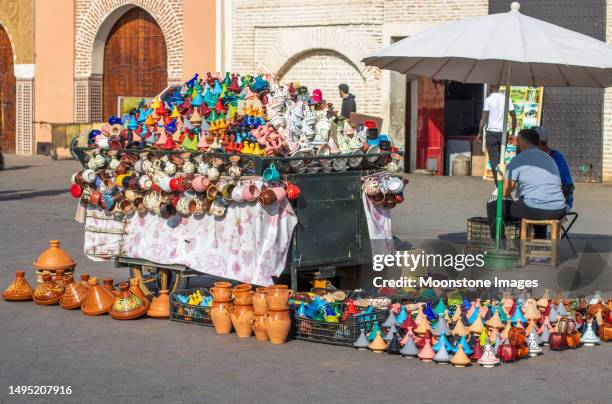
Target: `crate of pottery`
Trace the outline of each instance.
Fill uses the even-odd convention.
[[[177,292],[171,294],[170,303],[170,320],[207,326],[213,326],[210,313],[212,308],[212,297],[210,291],[206,288],[195,288],[193,289],[188,289]]]
[[[387,318],[389,314],[387,309],[379,309],[372,306],[362,310],[355,314],[345,314],[349,307],[355,308],[352,304],[338,303],[333,303],[308,311],[306,304],[297,304],[291,307],[292,323],[291,337],[295,339],[334,345],[351,346],[359,338],[361,328],[369,333],[377,323],[379,328]]]

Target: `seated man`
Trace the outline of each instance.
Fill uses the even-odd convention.
[[[517,220],[524,218],[536,220],[561,219],[566,214],[565,199],[561,187],[561,182],[559,171],[555,162],[548,154],[539,149],[539,136],[534,129],[524,129],[519,132],[517,143],[519,152],[506,167],[504,186],[503,191],[504,203],[502,213],[504,219]],[[487,205],[487,214],[493,237],[495,234],[496,201],[492,200]],[[535,229],[535,238],[546,238],[545,227]],[[519,199],[515,200],[509,199],[516,187]]]
[[[573,198],[574,184],[570,169],[566,159],[562,152],[548,147],[549,129],[542,127],[537,127],[536,130],[540,138],[540,143],[539,148],[550,156],[554,160],[557,165],[561,179],[562,189],[565,199],[567,211],[571,210],[573,206],[574,196]]]

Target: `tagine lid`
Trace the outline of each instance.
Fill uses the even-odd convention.
[[[60,247],[60,240],[50,240],[50,247],[43,252],[33,264],[35,268],[49,270],[62,270],[73,269],[76,265],[76,263],[69,253]]]
[[[9,286],[2,294],[3,298],[8,301],[23,301],[32,300],[33,290],[25,278],[25,271],[16,271],[16,275],[14,280]]]
[[[114,319],[125,320],[135,319],[145,314],[148,309],[148,301],[138,296],[130,291],[130,283],[124,282],[119,285],[119,291],[116,299],[110,308],[109,313]]]

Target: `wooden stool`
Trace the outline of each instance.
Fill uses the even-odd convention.
[[[541,257],[550,258],[552,267],[556,267],[558,263],[558,241],[560,240],[561,220],[540,220],[522,219],[521,222],[521,265],[526,266],[529,257]],[[551,226],[551,239],[534,239],[534,225]],[[543,247],[546,249],[540,249],[532,251],[530,247]]]

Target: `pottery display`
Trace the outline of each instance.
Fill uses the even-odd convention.
[[[471,362],[464,350],[462,345],[459,345],[457,352],[451,357],[450,362],[453,366],[458,367],[464,367],[468,366]]]
[[[136,278],[131,278],[129,281],[129,286],[130,292],[142,299],[145,300],[148,304],[149,300],[147,296],[143,291],[140,286],[140,279]]]
[[[86,315],[93,316],[106,314],[114,302],[116,297],[110,292],[97,283],[98,281],[96,277],[91,277],[88,281],[89,289],[86,296],[86,299],[81,306],[82,312]]]
[[[252,297],[253,307],[255,315],[261,316],[266,314],[268,309],[267,306],[267,294],[268,288],[257,288],[255,292]]]
[[[367,350],[369,346],[369,341],[366,334],[365,329],[362,328],[360,331],[360,334],[357,340],[353,343],[353,347],[359,350]]]
[[[214,302],[223,303],[232,301],[233,297],[231,286],[231,283],[227,282],[215,282],[214,287],[211,287],[210,290],[213,297]]]
[[[269,310],[266,316],[266,330],[272,344],[283,344],[288,337],[291,325],[291,320],[287,310]]]
[[[288,310],[288,300],[294,292],[285,285],[270,285],[268,289],[266,300],[268,310]]]
[[[85,300],[88,292],[87,288],[79,282],[75,282],[72,276],[68,276],[64,281],[65,289],[64,293],[61,298],[59,303],[62,308],[67,309],[78,309],[82,304]]]
[[[8,287],[2,294],[3,299],[10,301],[25,301],[32,300],[33,290],[28,282],[25,277],[25,271],[16,271],[15,278]]]
[[[59,269],[55,271],[55,275],[52,276],[54,281],[60,286],[60,287],[65,289],[65,283],[66,277],[65,272],[63,269]],[[68,275],[71,276],[73,275]]]
[[[408,338],[406,342],[400,351],[400,354],[405,357],[417,357],[419,351],[413,340],[412,336],[408,333]]]
[[[267,333],[266,326],[266,315],[253,315],[251,321],[251,326],[255,334],[256,339],[260,341],[269,341],[269,337]]]
[[[228,302],[214,302],[211,311],[211,318],[216,331],[220,335],[230,334],[233,328],[230,309],[233,307],[233,304]]]
[[[41,305],[53,305],[59,303],[60,299],[64,292],[63,284],[59,284],[54,281],[51,275],[45,274],[43,277],[43,282],[37,286],[33,293],[32,297],[35,303]]]
[[[433,361],[437,363],[442,364],[449,363],[450,361],[450,357],[447,350],[445,346],[445,344],[441,344],[440,349],[438,350],[433,358]]]
[[[148,300],[140,297],[132,292],[129,283],[124,282],[119,285],[119,289],[114,302],[109,309],[109,313],[112,318],[118,320],[132,320],[145,315],[149,307]]]
[[[373,351],[375,353],[380,353],[384,352],[387,347],[386,343],[382,337],[380,331],[377,331],[375,337],[369,345],[369,349]]]
[[[154,297],[150,303],[149,308],[147,312],[147,316],[154,318],[169,318],[169,303],[170,305],[169,296],[169,291],[164,289],[159,291],[159,296]]]
[[[70,270],[75,269],[76,263],[69,253],[60,247],[61,242],[58,240],[50,240],[50,247],[39,256],[33,264],[36,269],[43,270],[53,271],[60,270]]]
[[[481,366],[487,368],[498,366],[500,362],[498,358],[495,355],[490,344],[488,342],[485,346],[483,354],[477,362]]]
[[[253,310],[253,305],[242,305],[234,304],[230,309],[230,317],[235,331],[239,338],[248,338],[252,336],[253,330],[252,326]],[[250,289],[249,292],[249,297],[250,295]]]
[[[435,356],[435,353],[432,347],[431,343],[431,339],[426,337],[423,346],[417,355],[419,359],[424,362],[431,362]]]

